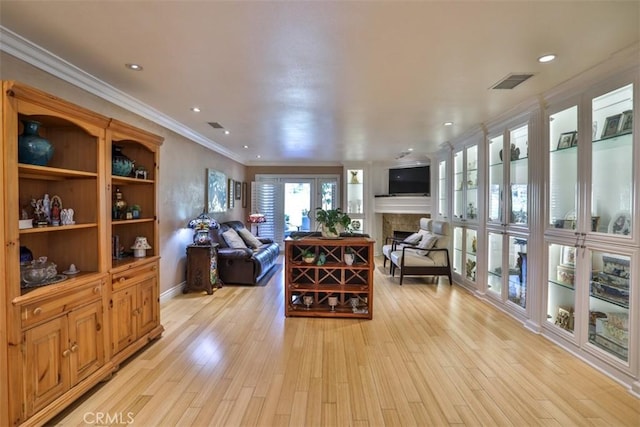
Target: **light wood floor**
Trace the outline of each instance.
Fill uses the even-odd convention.
[[[111,425],[122,425],[131,417],[135,426],[322,426],[345,425],[361,426],[494,425],[556,425],[640,426],[640,402],[618,384],[500,312],[483,303],[457,286],[426,284],[423,279],[409,277],[401,288],[383,273],[381,261],[375,272],[374,320],[284,318],[282,268],[262,287],[227,286],[210,295],[184,294],[164,304],[161,312],[165,335],[123,367],[113,377],[52,422],[62,426],[95,425],[99,414],[111,416]]]

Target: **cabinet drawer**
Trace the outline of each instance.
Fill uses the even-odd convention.
[[[114,291],[133,285],[150,277],[157,275],[158,269],[158,262],[153,262],[140,266],[135,266],[121,272],[116,273],[112,275],[112,287]]]
[[[21,308],[21,313],[22,327],[25,328],[57,316],[70,311],[89,302],[100,299],[102,294],[102,281],[95,281],[74,289],[71,291],[53,298],[25,305]]]

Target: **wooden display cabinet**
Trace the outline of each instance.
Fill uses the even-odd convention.
[[[111,286],[109,290],[111,315],[111,349],[114,365],[133,354],[151,340],[160,336],[163,331],[160,321],[159,311],[159,262],[157,203],[159,164],[159,152],[162,138],[116,120],[111,120],[107,132],[107,152],[112,154],[112,145],[118,145],[121,149],[122,153],[134,162],[134,170],[143,167],[145,175],[138,175],[133,172],[130,176],[112,175],[112,156],[108,155],[106,168],[109,173],[108,195],[110,200],[108,222],[110,223],[108,240],[111,244]],[[120,219],[113,216],[113,205],[116,189],[120,190],[128,206],[137,205],[141,208],[140,217]],[[146,251],[146,256],[141,258],[133,258],[130,248],[138,236],[145,237],[151,248]],[[114,248],[114,241],[123,249]]]
[[[353,237],[338,239],[325,239],[314,237],[305,237],[297,240],[289,239],[285,240],[285,262],[286,266],[285,289],[285,316],[318,317],[339,317],[372,319],[373,314],[373,279],[374,265],[373,250],[374,240],[367,238]],[[348,248],[353,252],[354,261],[350,266],[344,261]],[[308,263],[303,260],[303,255],[306,251],[314,254],[314,262]],[[322,265],[317,264],[323,254],[325,259]]]
[[[6,330],[0,331],[0,395],[0,425],[41,425],[95,385],[109,376],[118,365],[112,359],[111,331],[120,324],[110,315],[112,286],[107,286],[109,275],[130,271],[140,272],[140,278],[126,282],[138,289],[135,309],[142,319],[132,348],[138,348],[163,331],[159,323],[158,288],[157,174],[159,138],[16,82],[3,81],[0,169],[2,173],[2,234],[5,249],[1,255],[4,287],[0,291],[0,314],[6,322]],[[122,138],[130,150],[149,171],[146,179],[118,178],[117,183],[136,189],[130,194],[143,209],[143,218],[123,223],[121,235],[131,239],[144,235],[153,247],[145,258],[111,262],[111,138]],[[52,222],[43,227],[20,228],[21,209],[29,206],[32,199],[44,199],[45,193],[52,199],[57,195],[62,202],[62,209],[74,209],[73,223],[57,226]],[[53,146],[54,152],[50,161],[44,166],[18,162],[18,141],[25,119],[40,122],[39,134]],[[57,276],[54,283],[30,286],[21,281],[20,246],[28,248],[35,258],[45,256],[56,265],[58,275],[74,264],[79,272],[68,276]],[[121,355],[133,354],[122,350]]]

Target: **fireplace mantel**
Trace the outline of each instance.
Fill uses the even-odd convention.
[[[431,197],[427,196],[377,196],[374,200],[374,213],[400,213],[431,214],[432,206],[431,201]]]

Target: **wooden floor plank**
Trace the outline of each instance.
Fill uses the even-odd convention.
[[[180,295],[162,304],[161,317],[166,330],[163,337],[142,350],[135,358],[123,364],[110,380],[98,386],[48,424],[67,427],[87,424],[83,417],[88,413],[133,414],[135,425],[197,427],[209,425],[232,426],[428,426],[481,425],[513,426],[532,425],[555,426],[582,425],[605,426],[640,426],[640,400],[614,381],[461,288],[418,278],[407,278],[402,287],[384,271],[379,264],[374,273],[374,315],[373,320],[285,318],[282,265],[261,287],[226,285],[211,295],[190,293]]]

